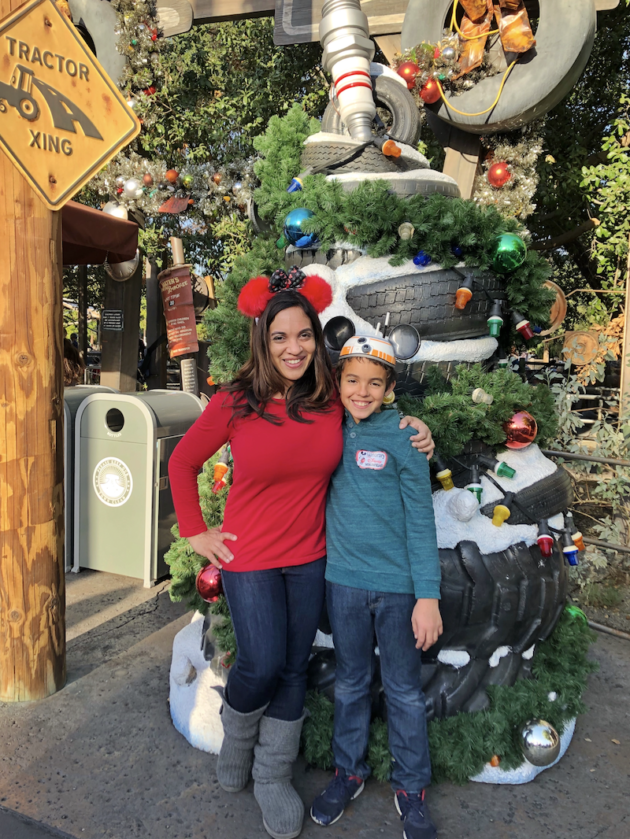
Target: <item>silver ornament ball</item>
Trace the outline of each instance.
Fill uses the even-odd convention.
[[[243,186],[242,182],[238,181],[237,181],[233,184],[232,191],[234,195],[238,195],[241,191],[243,187]]]
[[[103,208],[103,212],[107,214],[111,215],[120,219],[127,220],[128,218],[128,212],[125,206],[120,204],[116,201],[109,201]]]
[[[119,263],[112,263],[105,262],[104,266],[107,273],[112,279],[118,282],[123,282],[129,279],[135,272],[139,263],[140,256],[138,249],[133,259]]]
[[[455,61],[457,58],[457,53],[455,49],[451,46],[446,46],[441,50],[440,57],[444,62],[449,63]]]
[[[131,178],[126,180],[123,187],[123,192],[126,197],[132,199],[139,198],[142,194],[142,183],[136,178]]]
[[[556,730],[544,720],[536,719],[527,722],[521,731],[520,740],[522,750],[525,757],[533,766],[546,767],[553,763],[558,757],[560,750],[560,738]]]
[[[120,176],[116,177],[115,182],[116,186],[120,188],[123,188],[125,183],[126,178],[123,176]]]

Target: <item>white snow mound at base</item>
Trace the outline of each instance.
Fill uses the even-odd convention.
[[[506,449],[497,453],[496,460],[504,462],[516,471],[515,477],[511,479],[497,476],[493,471],[491,476],[507,491],[517,492],[546,477],[558,470],[556,464],[543,455],[537,444],[533,443],[526,448],[518,450]],[[500,491],[482,474],[481,483],[483,488],[482,505],[498,500],[503,497]]]
[[[210,662],[205,660],[201,648],[201,635],[204,621],[202,613],[196,612],[193,616],[191,623],[175,635],[170,673],[170,712],[176,730],[182,734],[193,747],[215,754],[219,753],[223,738],[223,728],[219,714],[223,699],[223,680],[210,668]]]
[[[546,767],[535,766],[526,760],[518,768],[511,770],[503,770],[499,767],[492,767],[488,762],[481,773],[469,779],[475,782],[494,784],[524,784],[534,780],[537,775],[557,764],[565,754],[570,744],[575,730],[576,717],[568,722],[560,739],[561,744],[559,756],[553,763]]]

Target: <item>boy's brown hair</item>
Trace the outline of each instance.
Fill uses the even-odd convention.
[[[386,388],[389,388],[392,383],[396,381],[396,370],[389,365],[369,356],[362,358],[356,355],[341,359],[338,363],[335,372],[336,374],[337,382],[340,383],[343,370],[348,362],[354,359],[371,361],[369,362],[381,366],[386,372]]]

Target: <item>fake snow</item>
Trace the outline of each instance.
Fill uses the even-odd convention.
[[[557,693],[554,691],[552,691],[548,693],[548,700],[551,702],[555,702],[557,699]]]
[[[471,659],[470,655],[465,651],[443,649],[438,654],[437,659],[443,664],[449,665],[456,669],[460,669],[468,664]]]
[[[318,630],[312,646],[323,648],[334,648],[333,638],[332,634],[326,634],[319,630]]]
[[[176,730],[182,734],[193,747],[218,755],[223,739],[223,728],[220,715],[220,710],[223,699],[223,679],[212,670],[210,662],[205,660],[202,649],[202,631],[204,623],[203,615],[197,611],[193,616],[191,623],[179,632],[175,637],[173,645],[173,654],[170,672],[170,692],[169,699],[171,716]]]
[[[503,646],[498,648],[497,648],[490,658],[488,663],[490,668],[495,668],[499,663],[502,658],[512,653],[512,648],[509,646]]]
[[[560,751],[556,760],[547,767],[536,767],[526,760],[517,768],[512,770],[503,770],[499,767],[493,767],[488,763],[480,773],[469,780],[476,782],[494,784],[524,784],[530,782],[542,772],[556,765],[565,754],[570,744],[575,730],[576,718],[567,722],[564,732],[560,737]]]
[[[533,657],[535,650],[535,644],[522,653],[522,658],[526,660],[531,660]]]
[[[343,265],[335,270],[323,265],[312,264],[302,269],[306,275],[319,275],[330,284],[333,292],[332,304],[320,316],[321,324],[325,325],[328,320],[337,316],[348,317],[354,324],[356,333],[370,337],[377,335],[376,324],[373,325],[359,317],[346,301],[346,296],[349,289],[361,284],[406,275],[415,271],[419,275],[442,269],[433,265],[418,269],[410,260],[399,266],[390,266],[388,256],[376,259],[364,256],[347,265]],[[446,342],[423,340],[417,353],[408,363],[460,361],[473,363],[488,359],[494,354],[498,346],[496,339],[487,336],[475,339],[465,339]]]
[[[557,469],[557,465],[544,456],[536,444],[532,444],[526,448],[518,450],[507,449],[497,454],[496,459],[504,462],[517,471],[513,479],[498,477],[493,471],[492,476],[506,491],[517,492],[529,486],[537,481],[554,473]],[[481,482],[483,488],[482,505],[498,500],[504,496],[500,492],[486,477],[482,475]]]

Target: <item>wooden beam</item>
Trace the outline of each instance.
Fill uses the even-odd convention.
[[[376,36],[374,39],[390,65],[393,65],[395,56],[401,52],[401,34],[396,34],[384,35]]]
[[[601,221],[592,217],[577,227],[549,239],[535,242],[530,245],[530,250],[541,251],[552,250],[561,247],[574,241],[582,235],[599,226]]]
[[[48,210],[5,154],[0,151],[0,229],[3,243],[0,253],[0,503],[0,701],[11,702],[43,699],[62,688],[66,679],[65,644],[64,509],[63,474],[63,350],[61,213]],[[22,4],[22,0],[0,0],[0,20]]]
[[[105,299],[101,325],[102,352],[101,357],[101,384],[123,392],[135,392],[137,385],[137,374],[139,350],[139,329],[140,307],[143,261],[139,260],[137,269],[129,279],[123,282],[118,282],[107,276],[105,287]],[[122,320],[122,328],[118,328]]]

